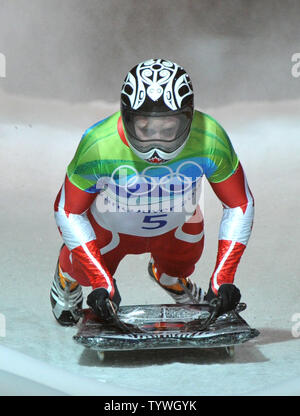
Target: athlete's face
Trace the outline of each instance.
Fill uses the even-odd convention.
[[[134,123],[136,135],[140,141],[147,142],[155,142],[164,141],[166,142],[174,140],[178,131],[180,120],[175,117],[153,117],[137,116]]]

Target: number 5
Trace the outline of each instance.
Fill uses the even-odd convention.
[[[161,217],[165,217],[168,215],[166,214],[160,214],[158,215],[148,215],[144,217],[143,223],[151,224],[152,226],[146,227],[146,226],[141,227],[144,229],[157,229],[162,227],[166,225],[168,221],[164,220],[158,218]],[[152,225],[157,225],[155,226]]]

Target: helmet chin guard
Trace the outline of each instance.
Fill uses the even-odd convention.
[[[183,143],[181,147],[172,152],[167,153],[157,148],[154,148],[147,152],[140,152],[136,149],[131,146],[130,141],[129,144],[132,149],[137,156],[152,164],[160,164],[168,162],[170,160],[175,159],[175,158],[183,149],[185,145],[185,143]]]
[[[164,163],[176,157],[183,148],[189,136],[193,116],[194,104],[194,95],[190,77],[183,68],[177,64],[164,59],[151,59],[137,65],[129,71],[124,81],[121,92],[121,113],[126,136],[131,149],[142,159],[150,163]]]

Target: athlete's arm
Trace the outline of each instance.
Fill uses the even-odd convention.
[[[114,296],[114,288],[113,279],[106,267],[104,263],[97,243],[96,236],[88,218],[86,213],[96,197],[98,193],[91,193],[81,190],[70,182],[67,175],[64,183],[58,194],[54,205],[55,213],[55,219],[59,230],[65,243],[72,254],[72,258],[77,257],[85,274],[89,279],[93,289],[100,287],[106,288],[111,298]]]
[[[221,182],[215,183],[210,182],[213,190],[223,205],[223,214],[219,231],[219,238],[217,258],[215,268],[211,278],[211,288],[216,295],[220,286],[224,283],[233,283],[235,274],[238,264],[245,249],[251,233],[254,215],[254,199],[249,188],[243,169],[240,162],[235,172],[227,179]]]

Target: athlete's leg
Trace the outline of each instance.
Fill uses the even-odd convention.
[[[183,295],[182,283],[190,289],[199,298],[201,294],[198,287],[188,277],[194,272],[195,266],[202,254],[204,246],[204,227],[203,218],[199,210],[184,225],[164,235],[154,238],[151,247],[152,258],[149,265],[149,273],[162,287],[169,291],[172,297],[177,301],[181,303],[190,303],[190,299]],[[181,284],[177,281],[180,279]]]

